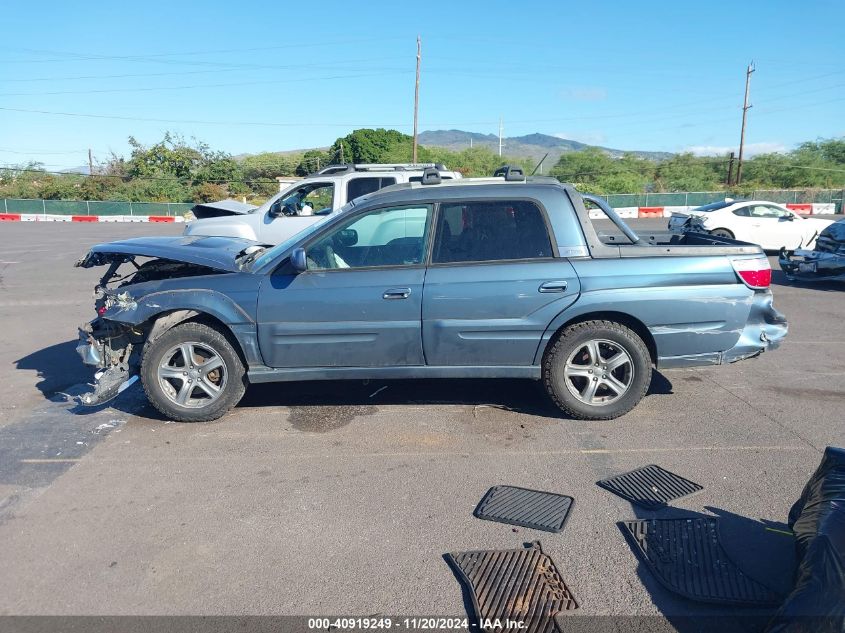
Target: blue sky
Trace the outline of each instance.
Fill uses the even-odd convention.
[[[215,148],[238,154],[328,145],[357,127],[390,127],[411,133],[416,35],[422,36],[423,55],[419,129],[459,129],[494,134],[502,116],[506,136],[541,132],[621,149],[712,152],[735,148],[738,142],[745,66],[755,60],[747,139],[751,151],[788,149],[805,140],[845,135],[845,3],[838,1],[591,2],[336,2],[187,2],[150,0],[140,3],[57,2],[13,3],[3,7],[4,36],[0,46],[0,165],[36,160],[55,169],[85,164],[89,146],[101,160],[111,151],[127,155],[129,134],[144,143],[156,142],[168,130],[205,141]]]

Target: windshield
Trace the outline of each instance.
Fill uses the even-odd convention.
[[[355,206],[355,201],[351,201],[342,207],[337,212],[326,215],[319,220],[302,231],[292,236],[277,245],[263,251],[259,256],[254,259],[252,266],[252,270],[257,270],[268,264],[285,252],[293,247],[299,242],[306,239],[313,234],[331,219],[338,215],[350,210]]]

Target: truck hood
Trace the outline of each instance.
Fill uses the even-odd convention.
[[[254,214],[243,214],[199,219],[186,223],[183,235],[188,236],[216,236],[236,238],[246,240],[255,240],[258,234],[257,229],[261,217]]]
[[[76,266],[86,268],[103,265],[117,261],[126,261],[131,256],[151,257],[199,265],[226,272],[243,272],[237,258],[253,251],[262,249],[266,246],[251,240],[237,238],[196,236],[137,238],[95,245],[87,255],[77,262]]]

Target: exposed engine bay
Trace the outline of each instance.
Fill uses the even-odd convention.
[[[76,349],[85,364],[96,367],[94,390],[79,397],[82,405],[95,406],[109,401],[136,381],[143,345],[152,335],[193,316],[195,312],[184,310],[175,312],[151,324],[133,325],[103,318],[110,311],[134,310],[138,305],[129,290],[132,286],[151,281],[218,274],[222,271],[197,264],[154,258],[139,263],[135,255],[96,253],[92,251],[76,263],[77,267],[86,268],[108,264],[108,268],[95,287],[94,302],[97,318],[79,327],[79,341]],[[127,264],[133,266],[128,272],[118,273],[119,269]]]

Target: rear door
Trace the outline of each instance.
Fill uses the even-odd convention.
[[[575,301],[581,289],[578,278],[569,260],[555,257],[545,211],[538,202],[531,200],[487,200],[482,202],[442,203],[439,209],[430,265],[426,277],[423,298],[423,345],[427,364],[437,366],[510,366],[531,364],[544,331],[552,319]]]
[[[396,177],[390,176],[368,176],[354,175],[347,181],[345,192],[346,198],[344,203],[359,197],[376,191],[380,189],[397,183]]]

